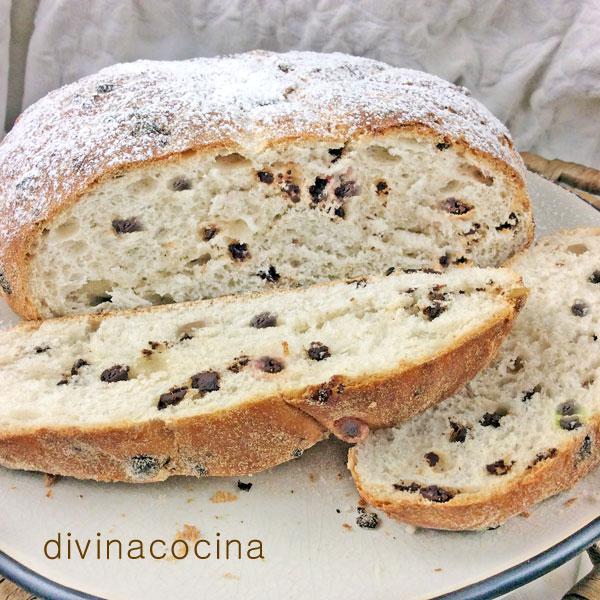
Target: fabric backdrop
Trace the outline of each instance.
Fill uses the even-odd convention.
[[[230,53],[259,48],[274,50],[304,49],[347,52],[383,60],[395,65],[422,69],[467,86],[510,128],[520,149],[600,167],[600,0],[457,0],[419,1],[367,0],[362,2],[334,0],[45,0],[40,0],[26,67],[23,106],[27,106],[52,89],[111,64],[140,58],[169,59]]]

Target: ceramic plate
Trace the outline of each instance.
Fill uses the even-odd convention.
[[[43,475],[0,469],[0,573],[46,598],[234,598],[326,598],[330,599],[429,598],[450,593],[450,597],[490,598],[513,589],[560,565],[600,536],[600,471],[570,491],[546,501],[526,515],[516,517],[497,530],[478,533],[414,531],[381,515],[381,526],[373,531],[356,526],[358,496],[345,466],[347,445],[333,440],[314,447],[297,460],[241,481],[252,483],[250,491],[239,490],[237,478],[194,479],[178,478],[151,485],[101,484],[61,478],[48,488]],[[539,235],[565,227],[600,226],[600,214],[575,196],[530,173],[528,181],[534,204]],[[157,557],[177,539],[174,549],[180,557],[188,547],[187,558],[151,558],[151,543]],[[17,320],[3,305],[0,314],[7,325]],[[90,540],[84,559],[77,553],[76,540],[83,551]],[[61,557],[46,558],[43,546],[50,556],[57,556],[59,533]],[[127,558],[127,550],[133,548],[132,557],[144,553],[145,558]],[[196,558],[193,548],[199,539],[198,554],[209,558]],[[107,555],[106,541],[112,541]]]

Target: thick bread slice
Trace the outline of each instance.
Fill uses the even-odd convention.
[[[447,268],[457,265],[497,266],[530,243],[533,232],[531,210],[523,179],[524,167],[505,127],[463,88],[424,73],[392,67],[375,61],[339,54],[253,52],[237,56],[176,62],[144,61],[112,67],[56,91],[26,110],[0,146],[0,283],[13,309],[26,318],[44,318],[83,312],[175,302],[380,273],[393,266]]]
[[[402,521],[424,527],[460,530],[493,527],[541,500],[570,487],[600,462],[600,229],[564,231],[540,241],[532,251],[517,258],[512,265],[522,276],[530,291],[530,299],[492,365],[469,383],[462,391],[435,408],[394,429],[377,431],[349,452],[349,466],[362,497]]]
[[[466,269],[443,274],[415,273],[329,284],[284,292],[243,296],[102,315],[91,315],[28,323],[0,334],[0,465],[101,480],[155,481],[173,474],[228,475],[256,472],[292,458],[327,435],[327,427],[345,439],[361,439],[370,427],[389,426],[448,396],[491,359],[527,294],[517,275],[505,269]]]

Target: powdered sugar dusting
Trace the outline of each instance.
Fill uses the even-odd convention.
[[[344,55],[295,52],[284,54],[256,51],[241,55],[174,62],[141,61],[116,65],[53,92],[26,110],[0,146],[0,235],[6,242],[32,224],[42,221],[55,206],[84,191],[90,183],[107,172],[138,162],[213,144],[223,144],[243,150],[281,139],[309,134],[339,139],[374,128],[422,123],[450,141],[463,139],[466,143],[522,171],[522,164],[505,127],[484,107],[469,96],[468,90],[419,71],[395,68],[373,60]]]

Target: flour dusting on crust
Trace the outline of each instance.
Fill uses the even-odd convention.
[[[145,61],[115,65],[53,92],[26,110],[0,146],[0,236],[7,242],[24,229],[45,219],[53,207],[83,192],[90,183],[105,174],[131,164],[217,144],[242,148],[252,148],[287,138],[315,136],[338,139],[365,131],[391,126],[424,125],[450,141],[463,140],[473,148],[486,153],[521,172],[523,167],[505,127],[483,106],[470,97],[468,90],[422,72],[396,68],[373,60],[338,54],[295,52],[284,54],[256,51],[240,55],[169,62]]]

